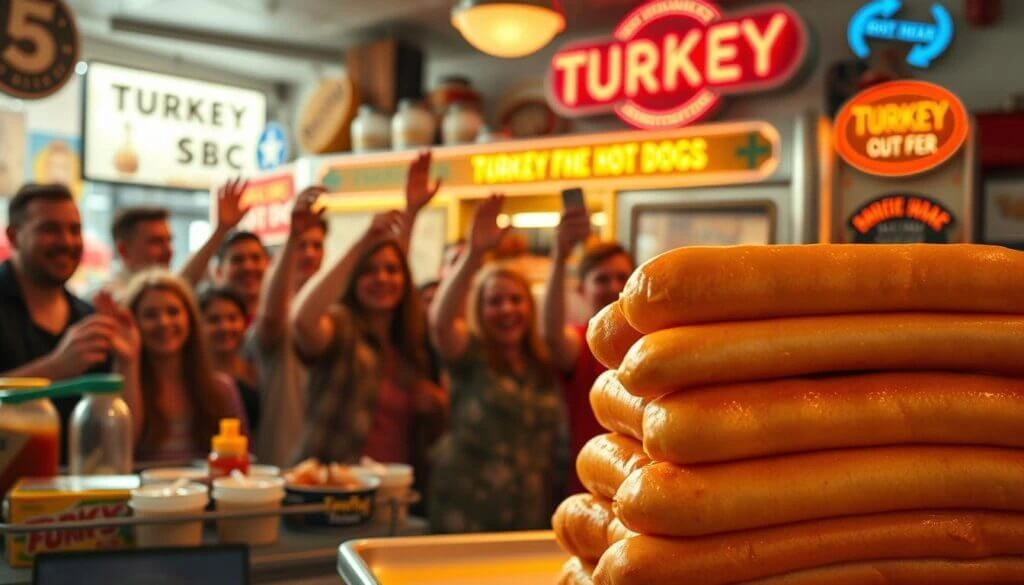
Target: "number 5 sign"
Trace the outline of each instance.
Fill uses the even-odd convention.
[[[23,99],[37,99],[45,97],[59,90],[70,77],[78,60],[79,42],[73,14],[62,0],[0,0],[0,91]]]

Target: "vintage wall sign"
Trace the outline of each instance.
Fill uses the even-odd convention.
[[[90,180],[135,183],[179,188],[204,189],[229,176],[252,173],[256,166],[256,146],[266,121],[266,96],[261,92],[137,70],[101,63],[91,63],[86,76],[84,127],[84,176]]]
[[[846,103],[835,119],[835,149],[847,163],[868,174],[884,176],[910,176],[930,170],[945,162],[960,149],[967,137],[969,129],[969,117],[962,103],[954,94],[937,85],[918,81],[895,81],[873,87],[859,94]]]
[[[807,52],[807,29],[798,14],[783,5],[770,5],[724,15],[712,2],[704,0],[654,0],[635,9],[619,25],[610,41],[573,43],[562,48],[552,57],[547,82],[549,101],[554,109],[564,116],[581,116],[614,112],[627,123],[640,128],[653,129],[680,127],[704,118],[714,110],[724,95],[746,93],[776,88],[793,78],[804,62]]]
[[[955,219],[952,213],[936,200],[920,195],[892,194],[879,197],[868,202],[859,208],[849,220],[849,225],[853,230],[855,243],[949,243],[949,231],[955,224]]]
[[[290,228],[291,214],[296,194],[295,185],[292,171],[284,166],[276,172],[254,176],[249,181],[241,202],[242,207],[249,209],[246,215],[240,223],[238,229],[252,232],[258,235],[266,245],[280,245],[286,240]],[[211,210],[215,210],[216,206],[211,205]]]
[[[758,122],[707,124],[690,128],[640,133],[633,131],[589,135],[569,136],[480,145],[437,148],[433,155],[433,172],[444,180],[445,193],[452,196],[477,196],[490,190],[499,190],[507,193],[536,192],[538,183],[553,189],[571,186],[602,186],[610,189],[676,187],[701,185],[749,183],[764,180],[776,170],[780,155],[778,131],[769,124]],[[317,178],[332,191],[347,196],[377,196],[399,194],[404,184],[410,153],[387,153],[355,156],[341,156],[326,160]]]
[[[74,16],[69,7],[61,0],[7,0],[0,3],[0,89],[4,93],[23,99],[38,99],[51,95],[60,89],[72,76],[79,57],[79,39]]]
[[[852,51],[861,59],[867,59],[870,55],[869,39],[875,39],[904,42],[912,45],[905,62],[914,67],[926,68],[946,51],[952,42],[954,31],[954,22],[948,10],[940,3],[932,4],[930,10],[933,22],[922,22],[894,19],[895,14],[903,7],[901,0],[874,0],[865,4],[855,13],[848,26],[848,41]]]

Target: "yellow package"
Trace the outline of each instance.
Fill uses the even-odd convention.
[[[7,494],[7,520],[13,524],[38,524],[89,521],[132,516],[128,504],[131,490],[139,487],[139,476],[64,476],[52,478],[26,478],[19,481]],[[121,526],[9,534],[5,537],[8,562],[12,567],[30,567],[36,554],[57,551],[75,551],[124,548],[134,544],[134,533],[131,526]]]

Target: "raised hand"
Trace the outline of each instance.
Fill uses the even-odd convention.
[[[438,191],[441,185],[440,177],[434,181],[433,185],[429,185],[429,179],[432,157],[431,151],[427,150],[419,153],[408,169],[405,189],[406,193],[406,210],[416,212],[420,210],[430,202]]]
[[[586,240],[591,232],[589,213],[584,208],[571,208],[564,211],[559,224],[556,229],[555,238],[555,252],[557,257],[563,259],[569,255],[575,245]]]
[[[470,232],[469,242],[471,249],[477,252],[485,252],[495,248],[510,228],[509,226],[502,228],[497,225],[497,219],[501,211],[505,196],[498,194],[494,194],[479,204],[474,211]]]
[[[105,291],[99,294],[94,300],[94,304],[97,314],[110,318],[114,326],[114,334],[110,339],[110,349],[115,357],[124,360],[136,360],[141,353],[141,337],[134,319],[130,310],[117,304],[109,293]]]
[[[322,208],[314,210],[314,207],[319,197],[328,190],[322,186],[312,186],[303,190],[297,197],[291,213],[291,219],[290,230],[293,235],[300,235],[309,229],[318,225],[325,210]]]
[[[404,217],[404,213],[395,210],[375,214],[363,237],[364,241],[371,242],[398,237],[403,227]]]
[[[240,177],[228,181],[217,190],[217,229],[223,233],[236,227],[248,212],[248,208],[241,208],[242,197],[248,185],[248,181],[244,181]]]
[[[116,324],[110,316],[95,314],[83,319],[68,329],[52,353],[54,377],[60,379],[79,375],[104,362],[112,348],[111,341],[116,334]]]

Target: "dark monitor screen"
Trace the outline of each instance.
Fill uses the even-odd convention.
[[[123,585],[249,585],[248,547],[242,546],[212,546],[193,548],[123,550],[60,553],[41,555],[34,561],[33,585],[109,585],[114,582]]]

